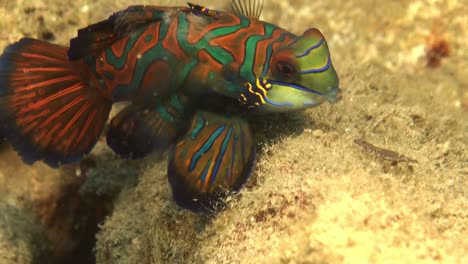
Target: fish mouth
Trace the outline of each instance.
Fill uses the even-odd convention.
[[[329,103],[332,104],[333,104],[341,100],[342,98],[342,89],[338,87],[337,87],[335,88],[334,88],[324,95],[324,96]]]

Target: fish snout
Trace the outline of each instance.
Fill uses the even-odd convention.
[[[341,100],[343,92],[341,88],[337,87],[329,91],[325,96],[326,100],[331,104],[333,104]]]

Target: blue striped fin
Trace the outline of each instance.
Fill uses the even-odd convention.
[[[185,136],[180,138],[171,151],[169,159],[169,179],[176,202],[182,207],[195,211],[205,211],[212,208],[214,204],[222,203],[222,198],[231,192],[239,190],[249,177],[254,164],[255,157],[254,152],[254,140],[247,121],[239,117],[231,117],[203,111],[198,111],[194,116],[190,127]]]

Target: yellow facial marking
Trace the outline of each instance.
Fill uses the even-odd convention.
[[[243,94],[241,94],[241,97],[243,98],[241,98],[243,102],[246,102],[247,100],[246,96]]]
[[[256,85],[258,89],[262,91],[264,96],[266,96],[267,91],[266,91],[262,85],[261,86],[260,80],[258,77],[256,80]]]
[[[252,94],[257,95],[262,103],[265,104],[266,102],[263,98],[261,94],[257,92],[253,91],[253,87],[252,84],[247,82],[246,84],[248,87],[248,91]]]

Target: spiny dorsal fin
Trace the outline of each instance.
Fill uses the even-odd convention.
[[[263,8],[263,0],[231,0],[227,9],[231,12],[235,13],[236,15],[254,18],[258,20],[260,16]]]
[[[192,2],[187,2],[188,6],[189,5],[191,12],[197,15],[201,16],[201,15],[213,18],[213,19],[217,20],[221,14],[221,12],[216,10],[213,10],[203,6],[191,3]]]

